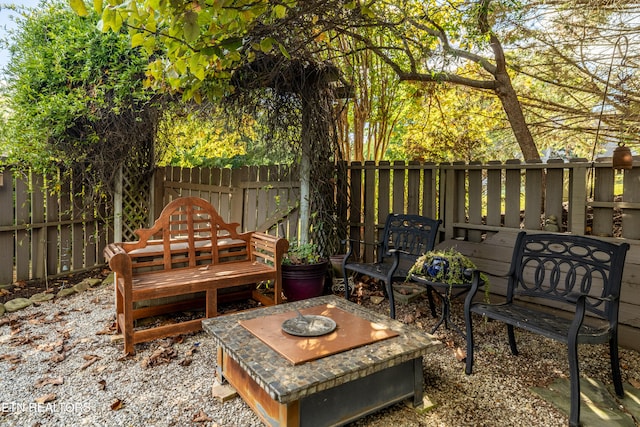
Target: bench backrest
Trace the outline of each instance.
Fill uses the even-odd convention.
[[[378,252],[378,262],[383,262],[384,258],[393,256],[390,252],[391,249],[401,249],[400,256],[409,266],[413,264],[417,258],[426,252],[432,250],[436,242],[441,221],[418,215],[404,214],[389,214],[386,220],[381,242],[382,246],[382,250]]]
[[[586,298],[586,309],[592,314],[610,321],[617,322],[619,299],[624,262],[629,245],[625,243],[619,245],[588,237],[558,234],[528,234],[521,231],[516,240],[510,269],[507,293],[507,301],[511,302],[514,296],[541,298],[566,303],[574,304],[576,293],[586,293],[593,297],[608,299]]]
[[[181,197],[167,204],[151,228],[134,231],[139,237],[139,241],[120,243],[120,245],[135,261],[135,269],[140,270],[167,269],[191,267],[201,264],[222,262],[249,258],[248,246],[252,233],[237,233],[238,223],[226,223],[211,204],[205,200],[197,197]]]

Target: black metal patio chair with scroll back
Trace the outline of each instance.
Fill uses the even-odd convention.
[[[439,228],[442,221],[429,218],[424,216],[411,214],[392,214],[387,217],[381,241],[374,243],[376,247],[376,263],[355,262],[352,258],[354,244],[372,244],[355,240],[351,240],[342,264],[345,283],[348,284],[349,272],[362,274],[383,282],[390,306],[390,317],[395,319],[395,304],[392,285],[394,281],[405,280],[409,270],[420,256],[434,248],[438,235]],[[427,292],[431,314],[436,317],[435,308],[432,298],[432,292]],[[349,287],[345,284],[345,298],[349,298]]]
[[[630,246],[626,243],[617,244],[583,236],[558,234],[534,233],[523,232],[518,233],[509,272],[505,275],[508,279],[506,300],[501,303],[474,302],[474,297],[479,288],[479,271],[475,270],[472,287],[466,298],[464,307],[467,335],[466,373],[471,374],[474,361],[474,339],[471,314],[475,313],[506,324],[511,353],[518,355],[514,328],[520,328],[563,343],[567,346],[570,386],[570,426],[578,426],[580,415],[580,379],[578,359],[578,344],[608,344],[612,376],[616,395],[624,396],[618,353],[618,316],[622,276],[626,254]],[[554,312],[540,307],[546,302],[561,310]]]

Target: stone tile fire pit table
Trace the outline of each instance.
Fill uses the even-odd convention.
[[[316,298],[247,311],[203,320],[203,328],[212,335],[217,347],[218,375],[228,381],[268,426],[323,426],[342,425],[387,406],[411,397],[415,406],[421,405],[423,397],[423,379],[422,356],[442,346],[434,337],[414,328],[336,296],[325,296]],[[282,331],[283,321],[299,316],[297,309],[304,315],[322,315],[336,322],[336,331],[317,337],[295,336]]]

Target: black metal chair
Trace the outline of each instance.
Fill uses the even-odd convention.
[[[499,304],[490,304],[472,301],[479,288],[479,272],[475,271],[472,287],[467,296],[464,307],[467,337],[466,373],[471,375],[474,358],[474,342],[471,312],[506,323],[511,354],[518,355],[514,331],[515,326],[567,344],[571,393],[570,399],[571,405],[569,421],[571,426],[579,426],[580,410],[580,383],[578,357],[578,344],[609,344],[610,360],[615,391],[618,396],[624,397],[618,353],[618,315],[622,274],[626,255],[629,245],[625,243],[619,245],[583,236],[556,234],[528,234],[522,231],[517,236],[509,272],[504,277],[508,278],[506,302]],[[573,318],[554,314],[548,310],[537,309],[534,304],[548,301],[573,313]]]
[[[433,249],[436,242],[441,221],[418,215],[402,214],[389,214],[386,220],[381,241],[376,243],[376,255],[377,261],[373,263],[363,263],[355,262],[350,259],[354,248],[354,244],[368,244],[364,242],[351,240],[342,266],[345,280],[345,296],[349,297],[348,277],[350,272],[363,274],[383,282],[389,299],[390,307],[390,317],[395,319],[395,304],[392,286],[394,280],[405,280],[411,267],[422,254]],[[428,292],[430,309],[435,318],[435,308],[430,291]]]

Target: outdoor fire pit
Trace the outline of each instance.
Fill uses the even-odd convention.
[[[432,337],[410,326],[373,312],[339,297],[326,296],[204,320],[203,328],[212,335],[218,347],[218,374],[229,382],[268,426],[301,425],[318,426],[341,425],[395,403],[411,397],[416,406],[422,403],[423,391],[422,356],[440,347],[441,343]],[[282,330],[284,325],[317,318],[321,316],[335,323],[335,330],[316,336],[306,336]]]

